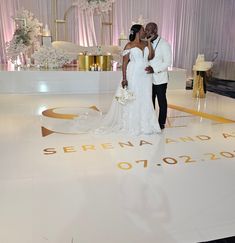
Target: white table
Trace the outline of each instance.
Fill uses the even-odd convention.
[[[0,65],[0,93],[57,93],[61,94],[72,93],[105,93],[114,92],[122,77],[122,70],[114,71],[98,71],[94,72],[88,71],[80,71],[75,68],[77,67],[71,68],[50,70],[28,69],[23,70],[21,69],[18,70],[8,65]],[[168,89],[185,89],[186,81],[186,70],[175,68],[169,69],[169,82]]]

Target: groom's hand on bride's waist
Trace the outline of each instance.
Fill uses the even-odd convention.
[[[145,70],[148,74],[153,73],[154,73],[154,71],[152,67],[150,66],[149,66],[145,68]]]

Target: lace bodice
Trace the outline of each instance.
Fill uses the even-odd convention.
[[[130,55],[129,58],[130,56],[130,61],[139,62],[148,62],[148,58],[149,50],[146,46],[142,51],[139,47],[132,47],[132,48],[124,50],[122,55],[124,56],[129,54]]]

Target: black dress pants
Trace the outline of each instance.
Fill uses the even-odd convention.
[[[158,104],[159,108],[159,116],[158,121],[160,126],[165,125],[166,121],[167,113],[167,99],[166,97],[167,83],[165,83],[163,84],[157,85],[153,84],[152,89],[152,97],[154,109],[155,109],[155,100],[157,95]]]

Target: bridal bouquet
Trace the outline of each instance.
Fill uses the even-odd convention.
[[[120,88],[116,94],[115,99],[116,97],[116,99],[120,104],[125,105],[132,100],[136,99],[135,98],[134,93],[128,90],[129,89],[125,86],[124,88],[120,87]]]

